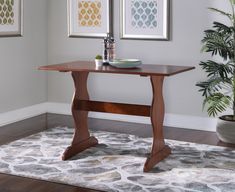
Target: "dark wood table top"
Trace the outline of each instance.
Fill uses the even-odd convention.
[[[168,65],[164,65],[144,64],[136,68],[126,69],[122,69],[113,67],[109,65],[108,66],[96,67],[94,61],[73,61],[75,62],[70,62],[66,63],[51,65],[39,67],[39,70],[57,71],[64,72],[85,72],[106,73],[127,74],[139,75],[144,76],[151,76],[155,75],[160,76],[169,76],[195,69],[195,67],[179,66]]]

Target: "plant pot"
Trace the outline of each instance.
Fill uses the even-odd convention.
[[[216,132],[219,139],[224,142],[227,143],[235,144],[235,121],[233,120],[227,120],[227,118],[225,118],[230,116],[221,116],[223,117],[219,117],[218,122],[217,120]]]
[[[97,59],[95,59],[95,63],[97,67],[98,67],[102,66],[103,62],[103,60]]]

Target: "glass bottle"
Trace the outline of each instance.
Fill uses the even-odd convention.
[[[111,61],[115,59],[115,41],[113,37],[110,37],[112,36],[108,33],[107,32],[107,37],[104,38],[103,45],[103,64],[107,64]]]
[[[115,41],[113,37],[111,37],[109,43],[109,61],[113,61],[116,57],[115,52]]]

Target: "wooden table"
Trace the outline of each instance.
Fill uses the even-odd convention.
[[[150,116],[153,129],[153,140],[151,154],[147,159],[144,166],[144,172],[148,172],[159,162],[166,158],[171,152],[170,147],[165,144],[163,132],[164,109],[163,86],[164,77],[170,76],[194,69],[194,67],[173,66],[159,65],[149,65],[145,64],[138,68],[132,69],[120,69],[109,66],[96,67],[94,62],[80,61],[76,61],[74,62],[64,63],[55,65],[43,66],[38,69],[43,70],[66,72],[71,72],[75,86],[75,91],[72,103],[72,113],[75,125],[75,129],[73,139],[71,145],[64,152],[62,159],[66,160],[88,148],[92,147],[98,144],[98,140],[94,137],[90,135],[88,128],[88,111],[102,112],[141,116]],[[122,74],[146,76],[150,76],[153,93],[153,98],[151,106],[116,103],[112,103],[96,101],[90,101],[87,86],[87,80],[90,72],[99,73],[107,73]]]

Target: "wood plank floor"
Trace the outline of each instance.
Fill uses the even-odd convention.
[[[67,126],[72,127],[72,120],[71,116],[56,115],[52,114],[48,114],[45,116],[40,116],[33,118],[8,126],[0,128],[0,145],[35,133],[48,128],[59,126]],[[42,181],[20,177],[7,175],[5,174],[0,174],[0,192],[64,192],[99,192],[95,190],[87,189],[66,185]],[[165,137],[169,139],[199,143],[213,145],[233,147],[235,148],[235,145],[227,144],[220,142],[217,137],[215,133],[202,131],[189,130],[177,128],[164,127],[164,131]],[[130,134],[134,134],[143,137],[147,137],[151,136],[151,126],[142,124],[130,123],[114,121],[107,120],[89,119],[89,125],[90,129],[124,133]],[[29,127],[34,127],[30,130]]]

